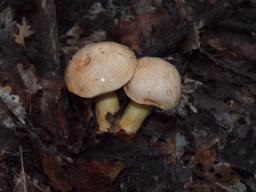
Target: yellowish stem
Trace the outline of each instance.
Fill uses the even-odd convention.
[[[148,117],[151,112],[152,107],[147,105],[139,104],[132,101],[128,104],[128,105],[119,123],[119,128],[124,130],[127,134],[135,134],[138,130],[142,124],[144,120]]]
[[[111,129],[111,125],[110,123],[107,119],[106,117],[108,113],[112,114],[112,115],[116,114],[119,110],[119,101],[117,96],[115,92],[111,92],[111,93],[104,94],[97,97],[95,107],[97,120],[99,127],[99,131],[102,132],[109,132],[110,127]]]

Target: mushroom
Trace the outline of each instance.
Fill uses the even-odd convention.
[[[154,106],[164,110],[168,110],[174,108],[178,104],[181,94],[181,80],[180,75],[176,68],[173,65],[162,59],[154,57],[144,57],[140,59],[139,58],[136,70],[133,77],[124,87],[124,89],[127,95],[131,100],[124,112],[118,126],[120,130],[124,130],[126,134],[130,135],[136,133],[143,122],[151,112],[152,106]]]
[[[114,42],[101,42],[91,44],[81,49],[76,53],[74,55],[70,61],[65,72],[65,82],[69,91],[83,98],[92,98],[96,97],[96,102],[95,107],[97,120],[100,132],[107,132],[111,126],[106,117],[108,113],[114,115],[119,109],[119,99],[114,91],[120,88],[129,81],[132,77],[136,68],[137,62],[136,56],[132,50],[125,46]]]

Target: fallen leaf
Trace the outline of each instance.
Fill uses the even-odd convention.
[[[232,169],[229,163],[225,163],[225,162],[223,163],[219,163],[215,165],[214,164],[214,169],[215,173],[219,174],[224,178],[228,178],[232,172]]]
[[[184,52],[187,53],[200,48],[201,43],[200,42],[200,30],[201,30],[203,26],[203,22],[201,20],[199,23],[195,24],[194,25],[192,29],[184,43]]]
[[[88,173],[100,173],[107,177],[108,177],[112,180],[110,181],[114,181],[121,171],[125,168],[124,164],[120,161],[115,161],[113,162],[105,160],[103,161],[99,161],[93,160],[85,164],[84,170],[88,171]]]
[[[251,178],[247,179],[246,183],[249,189],[250,187],[251,191],[256,191],[256,179],[254,178]]]
[[[69,37],[71,38],[67,40],[67,42],[69,45],[73,45],[77,44],[80,38],[82,32],[81,28],[77,25],[73,26],[71,29],[70,28],[66,34],[67,37]]]
[[[176,23],[177,27],[179,27],[185,24],[185,21],[187,21],[191,20],[193,12],[192,8],[188,6],[187,2],[185,1],[187,0],[175,0],[176,10]]]
[[[72,164],[67,166],[67,168],[70,179],[70,185],[74,187],[72,188],[75,188],[77,192],[103,192],[106,188],[107,186],[110,182],[110,178],[107,177],[102,174],[96,173],[90,174],[86,171],[82,169],[78,166],[74,164]]]
[[[163,20],[167,18],[167,12],[161,9],[155,9],[154,11],[145,13],[145,14],[140,15],[129,21],[124,21],[119,24],[118,29],[118,34],[122,43],[127,45],[129,46],[136,51],[140,51],[141,49],[140,42],[141,44],[141,38],[147,39],[148,38],[152,35],[153,28],[160,24]]]
[[[26,181],[25,184],[23,178],[20,173],[18,176],[14,177],[14,186],[12,192],[24,192],[24,191],[26,192],[27,190],[27,188],[29,188],[31,192],[35,191],[30,189],[32,188],[30,187],[32,187],[29,182],[29,178],[30,177],[26,176]],[[24,186],[26,186],[25,188],[24,190]]]
[[[65,181],[57,175],[59,174],[58,173],[62,172],[61,169],[61,165],[60,163],[54,155],[50,154],[45,154],[42,160],[42,164],[44,173],[47,175],[51,183],[51,187],[52,185],[56,190],[60,190],[63,192],[67,192],[73,188],[67,184],[69,183]]]
[[[37,126],[46,128],[46,130],[41,129],[37,130],[42,133],[43,132],[49,131],[59,144],[65,145],[69,137],[68,127],[65,115],[64,108],[62,107],[63,103],[60,102],[61,92],[63,85],[62,81],[58,80],[50,80],[39,77],[35,68],[33,64],[23,64],[17,63],[17,71],[18,77],[15,81],[22,84],[24,93],[19,93],[23,95],[23,100],[27,103],[28,116],[33,123]],[[44,137],[45,140],[48,137]]]
[[[19,121],[25,124],[25,120],[26,112],[25,108],[24,108],[19,96],[17,95],[12,94],[12,88],[9,86],[1,87],[0,85],[0,97],[4,105],[17,117]],[[8,128],[14,128],[16,124],[14,123],[12,118],[7,115],[5,111],[1,108],[0,109],[0,121],[2,125]]]
[[[209,43],[207,44],[213,48],[218,51],[221,51],[225,50],[225,49],[222,42],[221,43],[220,39],[216,38],[212,39],[209,39],[207,43]]]
[[[24,189],[24,185],[22,177],[21,177],[19,173],[19,175],[15,175],[13,179],[14,186],[13,187],[12,192],[44,192],[51,192],[50,188],[43,185],[36,179],[35,179],[28,175],[26,175],[26,185],[29,190],[25,191]],[[2,192],[1,189],[0,187],[0,191]]]
[[[220,187],[226,191],[231,192],[246,192],[247,190],[247,188],[245,184],[239,182],[232,185],[226,186],[220,185],[222,184],[217,183]]]
[[[164,142],[157,141],[154,145],[156,146],[159,151],[161,155],[166,156],[168,161],[171,163],[173,163],[180,159],[183,156],[184,152],[184,148],[187,144],[187,141],[185,137],[178,132],[178,133],[175,134],[175,136],[170,137]]]
[[[31,94],[35,94],[40,90],[43,88],[40,84],[38,78],[36,77],[36,73],[34,68],[30,67],[31,68],[24,69],[23,65],[21,64],[17,64],[17,69],[22,80],[25,86],[29,92]]]
[[[198,81],[191,78],[185,76],[183,79],[182,86],[182,93],[180,101],[176,108],[177,111],[180,116],[184,117],[188,115],[188,110],[192,111],[193,113],[197,113],[198,111],[195,105],[192,101],[192,94],[198,89],[204,85],[201,81]]]
[[[192,165],[196,166],[196,165],[200,164],[205,170],[208,170],[212,168],[214,164],[215,160],[216,162],[217,155],[215,151],[213,150],[201,150],[197,151],[196,155],[193,157],[191,161]]]
[[[23,153],[21,145],[20,148],[20,155],[21,169],[19,174],[15,175],[13,180],[14,184],[14,186],[12,192],[35,192],[39,190],[45,192],[50,192],[46,190],[48,189],[47,188],[39,186],[39,181],[35,179],[34,179],[29,175],[25,172],[25,167],[23,157]]]
[[[23,17],[22,20],[22,24],[20,24],[16,23],[16,27],[18,28],[18,33],[14,33],[13,35],[14,37],[14,41],[18,44],[24,46],[25,46],[25,39],[31,36],[31,35],[35,32],[30,29],[31,27],[27,22],[25,17]]]
[[[154,6],[152,5],[155,3],[150,0],[137,0],[133,2],[132,5],[133,8],[135,13],[138,15],[145,14],[143,13],[149,12],[153,10],[154,10]]]
[[[65,97],[63,90],[64,85],[62,81],[57,79],[56,80],[52,79],[50,80],[45,78],[39,77],[36,69],[34,65],[28,63],[24,64],[18,63],[16,66],[10,66],[10,68],[6,69],[4,74],[0,80],[3,85],[12,91],[11,95],[15,95],[19,97],[19,102],[24,109],[26,117],[35,127],[34,131],[42,140],[49,141],[53,139],[59,145],[67,147],[71,150],[75,149],[75,151],[79,150],[83,143],[88,130],[85,128],[86,124],[82,109],[80,111],[66,112],[74,109],[68,105],[68,101]],[[7,121],[1,121],[0,123],[10,123],[9,127],[14,127],[15,125],[12,119],[6,117],[6,116],[0,106],[0,120],[4,119]],[[88,110],[86,115],[88,115],[88,121],[91,117],[90,110],[88,105]],[[11,102],[17,102],[15,100]],[[72,126],[72,131],[70,130]]]
[[[168,160],[171,160],[173,163],[175,160],[175,151],[176,147],[174,138],[169,138],[164,142],[158,142],[156,143],[156,147],[157,147],[161,155],[166,156],[168,156]]]
[[[197,182],[196,182],[191,178],[189,181],[184,184],[184,188],[189,190],[193,192],[211,192],[211,189],[209,185],[207,184],[209,183]]]
[[[73,164],[68,165],[68,171],[71,179],[70,183],[77,191],[82,192],[86,191],[87,192],[100,192],[105,191],[108,185],[116,179],[116,178],[125,167],[123,163],[120,161],[98,160],[93,160],[81,165],[77,165]]]
[[[195,131],[194,129],[192,133],[193,135],[195,140],[196,148],[198,148],[202,150],[207,150],[213,147],[215,145],[220,143],[219,138],[212,135],[209,135],[206,130],[199,130],[195,129]]]
[[[203,171],[198,171],[198,168],[194,168],[195,176],[196,177],[191,177],[189,181],[185,183],[185,188],[195,192],[198,191],[212,191],[216,192],[225,190],[226,191],[237,191],[232,189],[234,188],[238,187],[242,187],[243,188],[240,184],[240,176],[233,174],[232,168],[229,164],[224,162],[225,163],[220,163],[216,165],[214,165],[214,168],[210,170],[206,169],[202,170]]]

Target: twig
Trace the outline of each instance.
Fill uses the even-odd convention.
[[[248,24],[240,22],[234,21],[221,21],[217,23],[217,26],[224,29],[236,32],[244,32],[249,33],[256,32],[256,24]]]
[[[39,191],[46,192],[49,190],[45,189],[44,189],[35,183],[33,181],[33,186],[37,188]]]
[[[20,144],[19,149],[20,156],[21,168],[21,173],[20,173],[21,175],[23,188],[23,192],[28,192],[27,185],[26,175],[24,167],[23,152],[22,146]],[[46,190],[45,190],[34,182],[32,184],[39,190],[43,192],[46,192]]]
[[[210,10],[205,11],[202,15],[196,18],[189,22],[184,26],[179,29],[178,29],[173,32],[166,32],[166,33],[157,45],[148,47],[145,49],[141,55],[154,56],[163,56],[171,51],[173,51],[181,41],[185,39],[191,30],[195,23],[203,22],[203,28],[207,27],[212,26],[217,22],[224,16],[226,8],[225,3],[228,1],[222,0],[217,4]]]
[[[215,183],[215,184],[222,189],[226,190],[224,191],[232,192],[232,190],[231,190],[227,187],[218,182]]]
[[[20,144],[19,149],[20,154],[21,168],[21,175],[23,182],[22,181],[23,186],[23,190],[24,192],[28,192],[26,182],[26,176],[24,168],[23,156],[22,147]]]

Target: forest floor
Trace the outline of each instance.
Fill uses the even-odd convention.
[[[200,191],[207,192],[239,192],[256,191],[256,0],[137,0],[55,0],[0,0],[0,192],[30,192],[35,191],[48,192],[52,191],[105,192],[174,192]],[[68,92],[64,84],[63,73],[68,62],[73,54],[80,48],[91,43],[102,41],[115,41],[131,47],[138,56],[158,56],[174,64],[182,75],[182,95],[180,103],[175,109],[167,111],[154,110],[143,124],[138,133],[131,139],[124,139],[108,134],[98,134],[93,99],[83,99]],[[121,88],[118,92],[122,112],[129,100]]]

